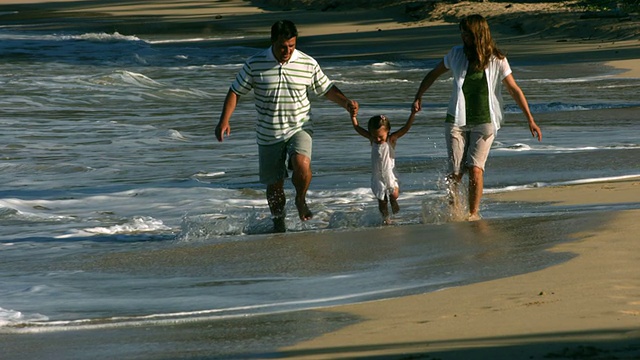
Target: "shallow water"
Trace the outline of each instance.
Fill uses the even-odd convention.
[[[452,80],[442,77],[424,98],[426,106],[409,133],[399,141],[396,161],[401,182],[401,213],[393,219],[398,226],[383,229],[369,185],[369,144],[352,130],[347,114],[325,99],[314,99],[314,177],[308,199],[315,219],[301,224],[291,203],[287,220],[289,234],[270,236],[271,224],[262,184],[258,184],[251,95],[243,98],[232,118],[232,137],[219,144],[212,134],[228,87],[244,59],[260,49],[216,44],[216,40],[171,39],[159,41],[115,34],[77,34],[22,32],[5,28],[0,30],[2,125],[0,163],[0,253],[0,333],[17,333],[169,324],[277,313],[417,293],[530,271],[568,258],[542,252],[554,243],[567,240],[566,233],[553,232],[551,222],[595,209],[484,202],[481,210],[490,227],[491,237],[474,224],[450,223],[444,205],[445,146],[441,128]],[[640,175],[637,112],[638,79],[614,77],[615,70],[594,64],[562,64],[551,67],[512,63],[516,78],[526,94],[545,137],[540,144],[531,137],[514,102],[507,100],[507,124],[501,129],[487,165],[486,192]],[[438,60],[388,62],[322,59],[321,66],[343,91],[361,103],[361,119],[384,112],[396,128],[405,121],[413,95],[424,75]],[[529,226],[535,228],[530,237],[523,236]]]

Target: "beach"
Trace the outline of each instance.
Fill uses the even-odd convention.
[[[137,271],[147,263],[162,263],[161,269],[151,268],[164,275],[174,268],[199,276],[209,265],[210,257],[223,255],[221,263],[245,262],[266,263],[273,275],[282,272],[293,278],[325,269],[349,269],[387,259],[375,247],[359,249],[344,244],[363,244],[368,240],[391,254],[395,245],[384,241],[407,238],[407,243],[417,243],[430,234],[459,234],[459,245],[504,242],[506,247],[539,237],[558,236],[540,256],[553,259],[527,268],[491,274],[487,280],[404,296],[307,307],[301,310],[225,318],[221,320],[171,321],[150,325],[137,318],[124,328],[101,326],[103,320],[89,321],[96,327],[79,332],[80,325],[59,331],[35,331],[25,334],[0,331],[0,359],[33,359],[132,358],[141,359],[235,358],[352,359],[639,359],[640,353],[640,245],[638,241],[640,206],[640,161],[630,156],[635,173],[578,181],[560,179],[550,184],[535,182],[535,171],[531,171],[532,182],[511,191],[496,180],[497,192],[488,192],[483,200],[495,208],[521,209],[536,208],[538,217],[491,216],[474,223],[419,224],[411,217],[410,225],[338,231],[298,228],[284,235],[254,235],[261,239],[259,250],[246,248],[249,258],[242,258],[246,238],[227,240],[225,232],[214,234],[229,242],[218,244],[196,243],[196,248],[180,248],[170,256],[160,250],[145,252],[140,227],[124,235],[105,236],[91,245],[98,247],[110,241],[131,241],[133,249],[121,257],[92,255],[89,259],[77,260],[69,256],[51,268],[65,272],[78,262],[82,270]],[[408,1],[349,2],[345,1],[282,1],[276,2],[236,0],[206,2],[190,1],[19,1],[0,0],[1,24],[24,27],[29,31],[76,31],[150,37],[159,43],[174,37],[220,36],[210,47],[226,45],[252,49],[268,46],[268,30],[273,21],[286,17],[296,22],[300,33],[298,46],[321,62],[370,59],[381,61],[439,60],[460,39],[456,19],[476,11],[487,17],[499,45],[518,66],[576,68],[580,66],[612,69],[616,77],[627,80],[640,78],[640,23],[637,15],[580,19],[585,11],[571,3],[524,3],[464,2],[440,5],[429,12]],[[626,119],[631,129],[640,130],[635,122],[640,111],[637,107],[595,109],[591,120]],[[201,219],[189,213],[175,224],[166,224],[186,238],[191,235],[185,227]],[[215,119],[223,94],[197,94],[199,101],[215,103],[210,109]],[[524,159],[542,168],[561,155],[534,154]],[[41,236],[12,235],[6,246],[30,242],[45,243]],[[248,179],[248,191],[239,185],[251,208],[261,198]],[[279,250],[300,256],[271,263],[259,257],[262,253],[276,257]],[[536,118],[542,128],[557,126],[553,112]],[[149,197],[152,190],[121,192],[123,198]],[[488,251],[473,258],[490,268],[494,254]],[[175,237],[174,230],[150,236],[153,242]],[[185,177],[209,180],[218,176],[203,172]],[[158,207],[166,209],[184,200],[172,198]],[[253,146],[252,138],[239,136],[243,146]],[[20,197],[7,190],[6,204]],[[29,210],[42,210],[45,205],[27,203]],[[55,193],[55,200],[72,198],[71,194]],[[250,280],[231,277],[229,283],[241,284]],[[108,217],[112,210],[97,208],[100,216]],[[530,171],[525,161],[518,164],[521,172]],[[94,233],[78,231],[83,241]],[[193,288],[214,286],[204,280]],[[635,144],[619,146],[636,152]],[[233,152],[229,158],[247,160]],[[74,234],[51,237],[58,241]],[[210,121],[211,113],[197,115]],[[206,151],[196,145],[188,151]],[[258,348],[267,342],[275,348]],[[423,179],[410,184],[418,188]],[[149,81],[144,89],[156,86]],[[196,192],[193,197],[211,194]],[[65,345],[71,334],[75,340]]]
[[[356,314],[363,322],[285,349],[286,356],[304,359],[381,358],[496,359],[534,359],[555,358],[566,359],[603,358],[636,359],[640,352],[639,304],[637,297],[640,285],[637,269],[639,244],[636,237],[638,209],[598,215],[607,217],[606,223],[596,228],[587,227],[573,235],[575,241],[555,247],[550,251],[574,253],[576,257],[565,263],[532,273],[415,296],[336,308],[331,311]],[[640,195],[640,182],[636,179],[627,181],[538,189],[502,194],[499,198],[503,201],[533,201],[576,205],[636,202]]]

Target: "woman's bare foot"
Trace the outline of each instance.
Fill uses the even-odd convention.
[[[299,216],[302,221],[306,221],[312,219],[313,215],[304,199],[300,200],[296,199],[295,203],[298,210]]]
[[[478,221],[482,219],[482,218],[479,213],[473,213],[475,214],[470,214],[468,218],[468,221]]]

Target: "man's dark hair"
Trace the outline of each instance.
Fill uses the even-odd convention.
[[[286,40],[293,38],[298,36],[298,32],[296,27],[294,23],[288,20],[281,20],[274,23],[271,28],[271,42],[275,42],[281,37]]]

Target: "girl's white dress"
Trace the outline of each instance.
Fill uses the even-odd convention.
[[[372,167],[371,188],[375,196],[380,200],[384,200],[386,195],[398,187],[398,179],[395,170],[395,149],[387,142],[379,144],[373,142],[371,153]]]

